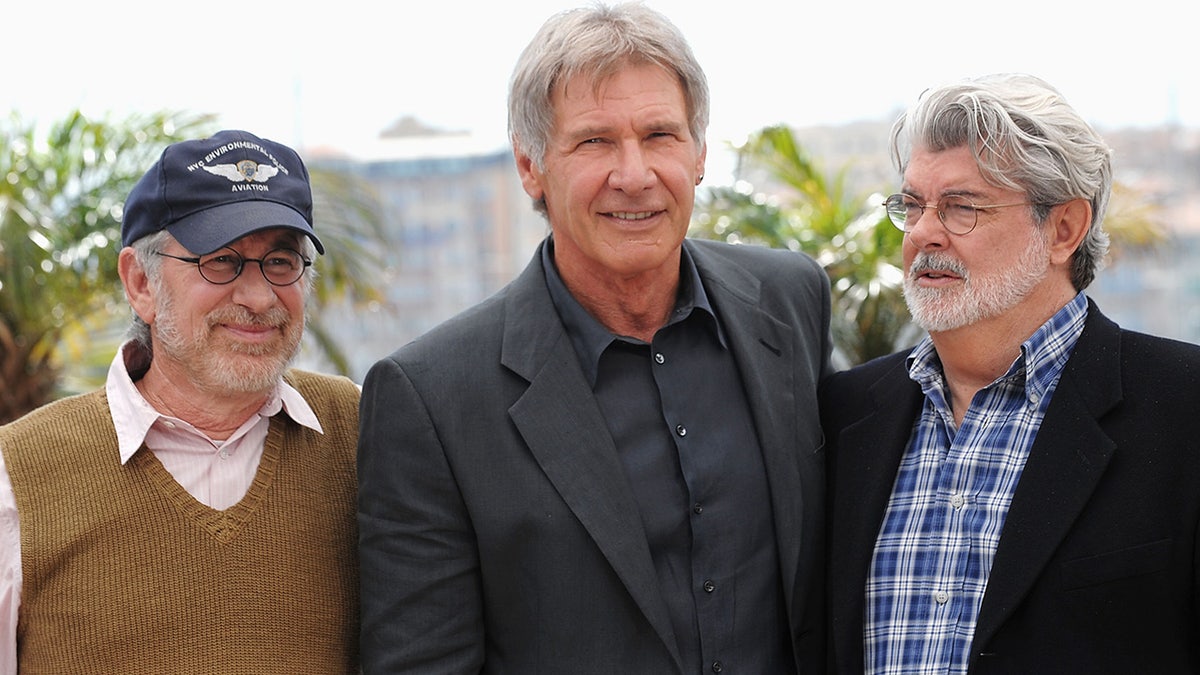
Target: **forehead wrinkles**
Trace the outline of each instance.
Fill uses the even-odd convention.
[[[983,174],[971,151],[965,146],[933,151],[927,146],[921,146],[913,150],[911,159],[904,171],[902,189],[906,193],[924,200],[932,200],[954,195],[977,198],[984,198],[987,194],[987,187],[991,186]]]
[[[553,135],[563,142],[579,141],[585,138],[607,136],[619,130],[632,128],[640,132],[652,131],[691,136],[690,129],[686,114],[687,101],[675,77],[650,63],[649,70],[631,71],[625,69],[597,85],[580,78],[572,79],[556,90]]]

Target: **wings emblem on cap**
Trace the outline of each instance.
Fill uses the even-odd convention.
[[[265,182],[280,171],[277,167],[257,163],[252,160],[242,160],[235,164],[203,165],[204,170],[216,175],[224,176],[232,182]]]

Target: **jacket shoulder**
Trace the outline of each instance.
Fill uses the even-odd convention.
[[[905,361],[912,349],[907,349],[882,356],[829,375],[823,388],[833,391],[842,391],[848,389],[852,391],[861,390],[888,376],[899,376],[908,378]]]
[[[828,375],[819,385],[820,413],[826,430],[838,428],[860,417],[870,406],[872,391],[886,382],[889,392],[912,385],[919,394],[919,387],[909,379],[905,363],[909,350],[875,358],[862,364]]]
[[[823,268],[810,256],[802,252],[753,244],[734,244],[713,240],[688,238],[686,242],[693,254],[704,258],[710,256],[743,266],[759,276],[766,276],[764,267],[770,270],[792,270],[824,274]]]

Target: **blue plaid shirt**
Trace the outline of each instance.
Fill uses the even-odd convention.
[[[1030,449],[1065,364],[1083,328],[1087,312],[1086,296],[1080,293],[1021,345],[1021,354],[1005,374],[975,395],[957,431],[940,360],[928,337],[915,348],[907,360],[910,377],[921,386],[927,399],[902,459],[877,540],[866,588],[864,641],[866,673],[876,675],[966,673],[977,618],[1006,515]]]

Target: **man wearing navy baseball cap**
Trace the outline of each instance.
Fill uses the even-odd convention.
[[[101,390],[54,402],[0,429],[0,672],[143,673],[357,673],[358,595],[355,510],[355,459],[359,390],[349,379],[304,372],[289,367],[301,341],[313,258],[325,250],[314,230],[309,174],[295,150],[243,131],[222,131],[209,138],[171,144],[126,199],[118,268],[134,316],[129,339],[120,347]]]
[[[129,246],[143,237],[166,229],[181,244],[197,255],[211,253],[246,235],[272,228],[285,228],[306,235],[321,254],[324,250],[312,227],[312,199],[307,170],[300,158],[292,149],[242,131],[222,131],[207,139],[181,142],[167,147],[159,160],[134,188],[127,201],[122,234],[122,246]]]

